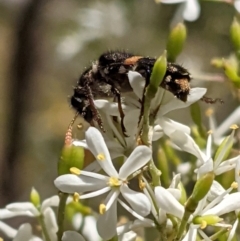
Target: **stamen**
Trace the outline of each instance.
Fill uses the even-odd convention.
[[[76,192],[73,194],[73,198],[74,202],[78,202],[80,198],[80,194]]]
[[[108,184],[110,185],[108,186],[115,187],[119,187],[122,183],[118,178],[114,177],[110,177],[109,180]]]
[[[70,170],[71,173],[75,175],[80,175],[81,171],[81,170],[75,167],[71,167]]]
[[[237,189],[238,187],[238,183],[237,182],[233,182],[231,185],[231,186],[233,189]]]
[[[210,130],[206,133],[210,135],[214,133],[212,132],[214,131]]]
[[[239,128],[238,125],[234,124],[230,126],[230,129],[235,130]]]
[[[214,113],[214,110],[212,108],[208,108],[205,113],[206,116],[209,117]]]
[[[99,207],[99,212],[100,214],[104,214],[106,211],[106,205],[104,204],[100,204]]]
[[[207,226],[207,222],[203,220],[201,223],[200,227],[201,229],[205,229]]]
[[[104,154],[101,153],[97,155],[97,159],[100,161],[104,161],[106,159]]]

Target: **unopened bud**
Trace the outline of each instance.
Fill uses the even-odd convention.
[[[237,20],[235,17],[231,25],[230,30],[230,37],[234,47],[237,52],[240,50],[240,25]]]
[[[40,200],[40,196],[36,189],[34,188],[32,188],[30,195],[30,201],[34,206],[38,208],[39,207],[41,202]]]

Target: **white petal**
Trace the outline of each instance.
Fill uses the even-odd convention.
[[[10,238],[14,238],[16,236],[17,232],[17,230],[11,227],[3,222],[0,221],[0,231],[5,235]]]
[[[82,235],[74,231],[65,231],[63,234],[62,241],[77,241],[75,240],[80,241],[85,241],[85,240]]]
[[[136,171],[142,167],[150,161],[151,157],[152,154],[151,149],[146,146],[137,146],[122,166],[119,171],[119,178],[123,180],[127,179],[128,176]]]
[[[170,134],[169,136],[174,143],[184,151],[188,152],[194,155],[203,163],[206,161],[206,155],[203,153],[195,142],[190,135],[187,135],[187,134],[177,130]]]
[[[173,215],[181,219],[183,215],[184,211],[184,207],[177,201],[173,195],[164,188],[159,186],[160,187],[155,187],[155,192],[156,200],[160,208],[161,208],[168,213]]]
[[[27,224],[22,224],[19,229],[16,235],[13,240],[14,241],[25,241],[30,240],[30,239],[32,236],[32,228],[30,224],[26,223]]]
[[[211,209],[207,210],[203,215],[208,215],[208,214],[221,216],[222,215],[238,209],[240,209],[240,194],[239,192],[237,193],[233,193],[229,195],[225,198],[217,205]]]
[[[86,141],[87,140],[74,140],[72,144],[75,146],[79,146],[84,148],[87,149],[88,149],[88,147]]]
[[[209,192],[207,196],[207,200],[210,202],[214,200],[217,196],[219,196],[225,192],[225,190],[220,183],[214,180]]]
[[[240,192],[240,159],[239,157],[236,163],[235,172],[235,180],[238,184],[238,192]]]
[[[39,216],[40,214],[39,212],[33,204],[29,202],[20,202],[18,203],[13,203],[6,206],[6,210],[7,209],[12,212],[20,212],[24,211],[32,213],[35,216]]]
[[[34,215],[29,211],[13,211],[13,212],[6,209],[0,209],[0,220],[2,219],[13,218],[11,217],[22,216],[29,216],[31,217],[36,216]]]
[[[196,240],[197,236],[197,229],[199,226],[200,225],[195,225],[191,224],[189,230],[185,236],[182,240],[183,241],[191,241]]]
[[[57,177],[54,181],[55,186],[61,191],[67,193],[72,193],[77,192],[79,193],[92,191],[100,189],[104,187],[106,187],[106,181],[104,181],[90,177],[80,175],[80,177],[72,174],[68,174]]]
[[[102,110],[109,115],[114,116],[119,116],[118,104],[114,102],[110,102],[106,100],[102,99],[98,99],[100,100],[95,100],[94,103],[96,107],[100,110]]]
[[[187,134],[190,134],[191,131],[189,127],[185,125],[178,122],[172,120],[166,117],[162,117],[158,119],[157,122],[162,128],[165,135],[169,136],[176,130],[182,131],[183,132]]]
[[[84,226],[82,230],[83,235],[87,238],[88,241],[100,241],[101,239],[97,231],[96,224],[96,219],[92,216],[85,216],[84,221]]]
[[[118,241],[135,241],[137,237],[137,234],[135,232],[131,231],[125,233],[121,236],[123,237],[119,237]]]
[[[128,76],[129,82],[134,92],[140,100],[143,96],[143,92],[146,82],[145,78],[140,74],[137,72],[133,71],[129,71],[128,74]]]
[[[202,97],[206,92],[207,89],[205,88],[192,88],[190,91],[189,96],[188,94],[187,102],[184,102],[176,98],[172,98],[171,101],[161,106],[157,115],[157,116],[161,116],[164,115],[169,112],[173,110],[178,109],[185,108],[189,106],[193,103],[197,101],[202,98]]]
[[[231,241],[236,233],[236,228],[238,227],[239,219],[237,218],[234,223],[229,234],[227,241]]]
[[[153,134],[152,141],[155,141],[159,139],[164,135],[162,127],[159,125],[155,125],[153,130]]]
[[[45,209],[43,215],[44,213],[44,221],[47,228],[48,233],[51,241],[57,241],[57,234],[58,228],[56,220],[55,214],[51,208],[49,207]]]
[[[108,149],[106,145],[103,137],[99,130],[93,127],[89,127],[85,134],[86,136],[86,141],[89,148],[98,161],[103,170],[110,176],[118,177],[118,174],[112,163],[112,162]],[[103,155],[104,159],[104,160],[99,161],[97,157],[99,155]]]
[[[111,206],[109,210],[102,215],[99,215],[99,217],[97,221],[97,229],[99,234],[104,240],[108,240],[115,236],[117,234],[116,230],[117,222],[117,209],[116,200]]]
[[[59,205],[59,197],[60,196],[56,195],[51,197],[47,199],[46,199],[42,202],[41,209],[43,211],[48,207],[50,207],[55,206],[55,207]]]
[[[151,206],[150,202],[146,196],[142,193],[137,192],[130,189],[129,189],[127,185],[122,185],[120,188],[120,190],[122,195],[126,200],[132,208],[135,211],[142,216],[145,216],[149,214],[151,210]]]
[[[184,4],[186,4],[185,7],[183,14],[184,19],[188,21],[194,21],[198,19],[200,14],[200,6],[198,0],[189,0]]]

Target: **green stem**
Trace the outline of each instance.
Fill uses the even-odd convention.
[[[64,230],[63,223],[64,223],[65,213],[66,201],[68,197],[68,194],[66,193],[59,192],[60,203],[59,204],[57,218],[58,230],[57,235],[58,241],[61,241],[62,239],[63,234]]]
[[[41,214],[38,218],[38,220],[42,229],[42,232],[45,239],[45,241],[51,241],[51,240],[47,231],[47,230],[44,220],[44,216],[42,215]]]

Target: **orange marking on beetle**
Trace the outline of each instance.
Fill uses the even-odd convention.
[[[124,62],[123,64],[129,65],[133,65],[140,59],[144,57],[140,56],[132,56],[134,57],[127,58]]]

